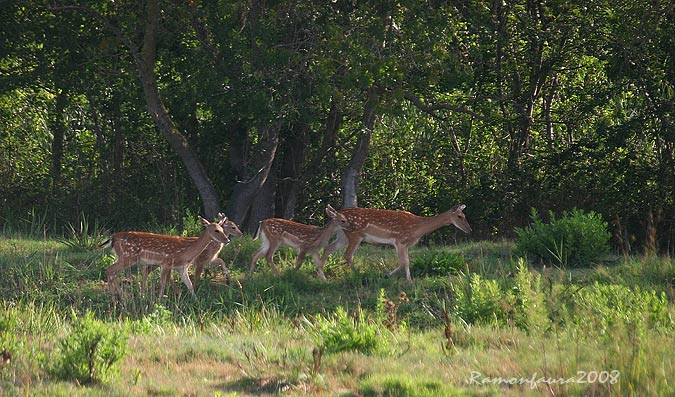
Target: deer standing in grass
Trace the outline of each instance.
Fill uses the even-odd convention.
[[[399,265],[389,273],[390,276],[403,268],[405,272],[407,281],[411,281],[409,265],[409,248],[417,243],[423,236],[444,226],[453,225],[466,233],[471,233],[471,228],[463,212],[464,204],[455,206],[449,210],[435,216],[427,217],[418,216],[406,211],[399,211],[363,208],[348,208],[340,211],[351,225],[352,229],[338,232],[338,238],[324,249],[322,261],[325,261],[328,256],[346,245],[348,245],[344,253],[344,258],[352,269],[354,269],[353,256],[361,242],[392,245],[396,249]]]
[[[324,247],[337,229],[351,230],[349,223],[344,216],[328,205],[324,212],[332,219],[324,226],[318,227],[278,218],[269,218],[261,221],[256,237],[262,240],[261,248],[253,255],[248,274],[250,278],[259,258],[265,255],[267,261],[275,273],[279,276],[279,272],[274,263],[273,257],[279,246],[286,246],[294,248],[297,252],[297,258],[295,264],[295,269],[299,269],[307,253],[311,255],[317,267],[318,276],[322,279],[326,280],[323,270],[324,261],[319,257],[319,250]]]
[[[229,272],[224,261],[218,256],[225,244],[217,241],[211,241],[201,253],[197,257],[193,262],[195,268],[193,285],[197,286],[200,281],[204,266],[210,263],[215,263],[221,266],[226,277],[229,278]],[[224,232],[229,238],[230,236],[241,237],[243,234],[235,223],[227,218],[224,213],[219,213],[217,222],[222,227]],[[147,265],[144,270],[143,279],[143,289],[146,289],[148,274],[160,265]],[[190,242],[195,241],[199,237],[180,237],[183,241]],[[169,278],[170,272],[167,276]]]
[[[107,279],[114,301],[116,301],[116,292],[122,295],[121,287],[116,283],[115,278],[118,272],[137,263],[147,266],[160,266],[162,273],[161,277],[160,296],[162,296],[168,279],[172,270],[178,271],[182,279],[192,296],[196,298],[193,287],[187,272],[189,266],[205,249],[212,241],[223,245],[230,242],[219,222],[210,222],[200,216],[199,220],[205,228],[201,235],[196,240],[188,241],[181,237],[142,232],[123,232],[112,235],[110,239],[100,246],[105,247],[111,247],[118,260],[107,268]]]

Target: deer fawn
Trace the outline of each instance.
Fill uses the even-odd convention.
[[[193,285],[197,286],[200,281],[204,266],[210,263],[215,263],[221,265],[225,276],[229,278],[229,272],[224,261],[218,256],[225,244],[215,241],[211,241],[201,253],[197,257],[193,262],[195,268]],[[227,218],[223,213],[219,213],[217,223],[221,225],[225,234],[229,236],[241,237],[243,234],[235,223]],[[145,289],[147,285],[147,278],[149,273],[160,265],[147,265],[144,270],[143,279],[143,288]],[[198,237],[180,237],[183,241],[190,242],[195,241]]]
[[[345,217],[328,205],[324,212],[332,219],[324,226],[318,227],[278,218],[269,218],[261,221],[256,237],[262,240],[261,248],[253,256],[248,273],[251,277],[259,257],[265,255],[267,261],[275,273],[279,276],[279,272],[274,263],[273,257],[279,246],[286,246],[294,248],[297,252],[297,258],[295,264],[295,269],[299,269],[307,253],[311,255],[318,269],[317,273],[321,279],[326,280],[323,270],[324,261],[319,257],[319,250],[323,248],[337,229],[351,230],[349,223]]]
[[[205,229],[197,239],[190,241],[178,236],[173,236],[142,232],[123,232],[112,235],[110,239],[103,243],[102,247],[111,247],[118,260],[107,268],[107,280],[114,300],[116,300],[115,289],[122,296],[121,287],[117,285],[115,278],[118,272],[137,263],[148,266],[160,266],[162,270],[160,296],[163,296],[166,283],[172,269],[178,271],[182,279],[192,296],[196,298],[193,287],[187,272],[188,267],[205,249],[210,243],[226,244],[230,241],[219,222],[210,222],[200,216],[199,219]]]
[[[390,276],[402,268],[405,268],[406,280],[411,281],[408,249],[417,243],[421,237],[438,229],[443,226],[454,225],[465,233],[471,233],[471,228],[463,212],[464,204],[455,206],[448,211],[431,217],[421,217],[405,211],[401,211],[361,208],[348,208],[340,211],[351,225],[352,229],[338,232],[338,238],[324,249],[322,262],[332,253],[347,245],[343,256],[353,270],[353,254],[362,241],[378,244],[387,244],[395,246],[399,261],[399,266],[389,273]]]

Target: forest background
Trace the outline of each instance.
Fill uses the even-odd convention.
[[[181,224],[187,215],[199,213],[212,217],[222,210],[251,234],[261,219],[276,216],[319,225],[325,204],[407,210],[429,216],[464,202],[475,240],[509,237],[516,226],[527,224],[532,207],[544,215],[579,208],[600,213],[609,222],[617,249],[625,253],[650,249],[672,254],[675,249],[675,5],[670,1],[605,0],[351,1],[216,1],[178,0],[64,1],[2,0],[0,16],[0,229],[45,224],[44,234],[54,235],[86,218],[114,231]],[[446,240],[457,232],[446,227],[429,238]]]

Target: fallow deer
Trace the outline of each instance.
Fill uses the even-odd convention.
[[[227,244],[229,239],[218,222],[210,222],[200,216],[199,220],[205,228],[201,235],[193,241],[188,241],[181,237],[143,232],[123,232],[112,235],[110,239],[105,242],[100,246],[112,248],[117,258],[116,262],[109,266],[107,270],[107,280],[114,300],[116,300],[115,290],[121,295],[121,289],[116,283],[115,278],[118,272],[137,263],[147,266],[159,265],[162,270],[160,296],[163,296],[166,283],[172,269],[178,271],[182,279],[192,296],[196,298],[192,284],[187,273],[188,267],[204,250],[212,241],[221,244]]]
[[[319,257],[319,250],[324,247],[337,229],[351,230],[349,223],[345,217],[328,205],[324,212],[332,219],[324,226],[318,227],[278,218],[269,218],[261,221],[256,237],[262,240],[261,248],[253,256],[249,270],[249,277],[251,276],[260,257],[264,255],[274,272],[279,276],[279,272],[274,263],[273,257],[279,246],[286,246],[294,248],[297,252],[297,256],[294,269],[299,269],[307,253],[311,255],[317,267],[318,276],[322,279],[326,280],[323,270],[324,261]]]
[[[453,207],[449,210],[435,216],[427,217],[418,216],[409,212],[366,208],[347,208],[340,211],[351,225],[352,229],[338,232],[338,238],[325,248],[321,260],[325,261],[328,256],[346,245],[348,245],[344,253],[344,258],[353,270],[353,256],[355,251],[362,241],[370,243],[391,245],[395,247],[400,264],[388,274],[392,275],[403,267],[405,271],[407,281],[411,280],[408,249],[417,243],[421,237],[444,226],[453,225],[466,233],[471,233],[471,228],[463,212],[466,206],[462,204]]]
[[[229,277],[229,272],[224,261],[218,256],[225,244],[215,241],[211,241],[202,252],[193,262],[195,268],[193,285],[197,286],[200,281],[204,266],[210,263],[215,263],[221,266],[226,277]],[[217,223],[221,225],[225,234],[229,236],[241,237],[243,234],[235,223],[227,218],[224,213],[219,213]],[[145,267],[143,277],[143,288],[146,289],[148,274],[159,265],[149,265]],[[180,237],[183,241],[190,242],[195,241],[198,237]]]

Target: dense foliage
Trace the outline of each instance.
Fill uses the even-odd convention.
[[[580,266],[589,265],[597,261],[609,252],[610,247],[609,243],[611,235],[607,229],[607,222],[603,220],[601,215],[591,211],[587,213],[582,210],[574,209],[568,212],[566,210],[558,220],[553,212],[549,212],[549,221],[544,223],[536,210],[533,209],[531,215],[531,224],[523,228],[516,228],[516,254],[542,260],[546,263],[564,266]]]
[[[0,229],[23,231],[33,217],[46,217],[47,229],[33,232],[61,235],[84,217],[115,230],[163,225],[180,228],[185,213],[224,211],[251,233],[261,218],[274,215],[313,223],[327,203],[383,207],[430,215],[464,202],[477,238],[503,236],[527,224],[530,207],[559,214],[576,207],[601,214],[610,225],[615,245],[625,252],[640,251],[645,243],[672,252],[675,242],[675,133],[675,12],[670,1],[523,1],[423,2],[411,0],[314,3],[301,1],[126,1],[56,2],[8,0],[0,11]],[[431,238],[447,240],[454,233],[445,229]]]

